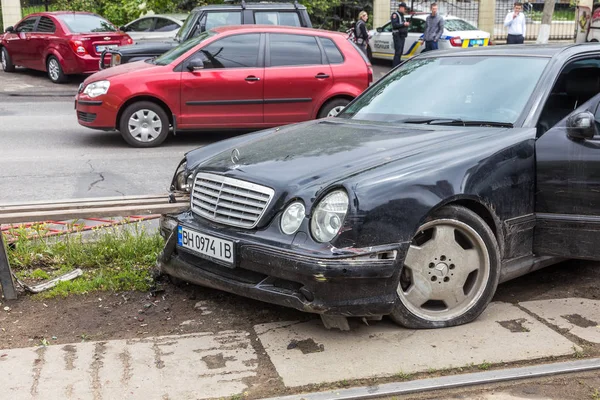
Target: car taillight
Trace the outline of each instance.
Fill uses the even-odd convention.
[[[370,85],[373,81],[373,71],[372,66],[369,65],[368,68],[368,84]]]
[[[79,55],[84,55],[88,54],[87,51],[83,45],[83,42],[79,40],[73,40],[71,41],[70,42],[71,46],[74,52]]]
[[[129,45],[133,43],[133,39],[132,41],[131,37],[127,36],[125,37],[124,37],[122,41],[122,45]]]
[[[456,47],[461,47],[462,45],[462,39],[459,37],[453,37],[449,40],[451,45],[451,46]]]
[[[488,42],[489,47],[490,46],[494,45],[491,38],[490,38]]]

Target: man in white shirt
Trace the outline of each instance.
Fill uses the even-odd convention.
[[[522,3],[516,2],[514,5],[514,10],[508,13],[504,21],[504,26],[508,28],[507,44],[523,44],[526,31],[526,20],[525,16],[522,12]]]

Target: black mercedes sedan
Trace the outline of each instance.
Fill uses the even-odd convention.
[[[600,259],[600,78],[600,45],[585,44],[552,46],[513,46],[429,52],[403,63],[349,104],[337,117],[271,129],[223,141],[188,152],[175,172],[171,190],[190,193],[189,211],[161,217],[161,231],[167,242],[157,264],[160,271],[174,277],[244,296],[321,315],[326,326],[347,329],[347,317],[378,319],[386,315],[402,326],[413,328],[438,328],[468,323],[480,315],[492,298],[499,283],[568,258]]]

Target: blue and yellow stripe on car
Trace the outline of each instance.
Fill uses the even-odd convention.
[[[463,39],[462,42],[462,48],[474,47],[487,46],[489,45],[489,38],[484,38],[482,43],[479,42],[483,39]]]

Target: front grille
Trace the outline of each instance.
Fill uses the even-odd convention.
[[[273,197],[274,189],[240,180],[207,173],[198,173],[195,178],[191,201],[191,208],[194,213],[209,220],[227,225],[251,229],[257,225]]]
[[[85,122],[89,123],[94,122],[95,119],[97,114],[93,113],[90,113],[79,111],[77,113],[79,119]]]

